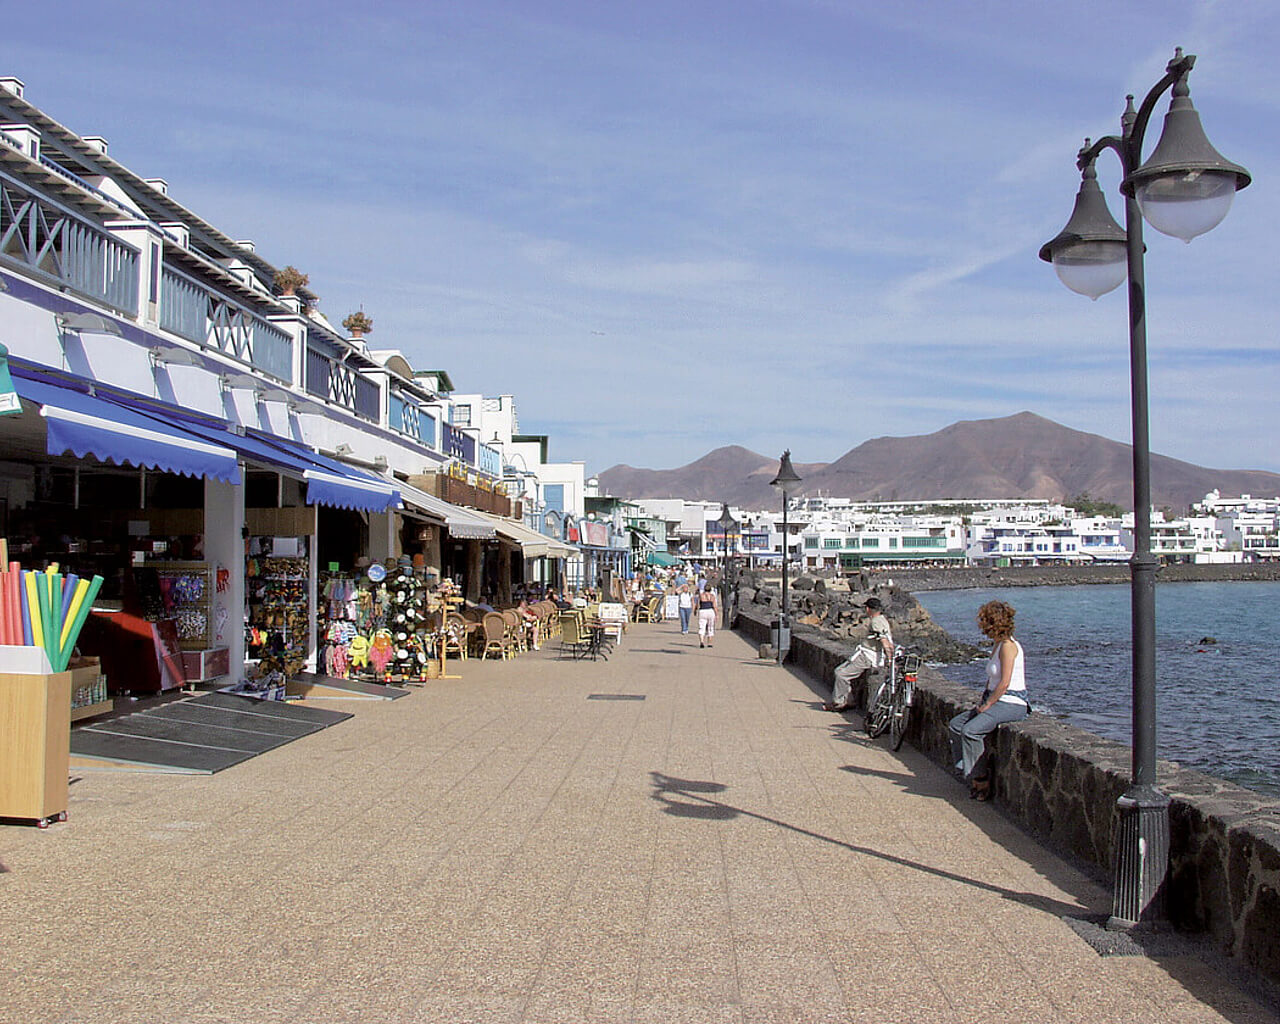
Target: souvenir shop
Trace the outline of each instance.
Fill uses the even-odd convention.
[[[446,647],[459,654],[460,638],[448,631],[449,613],[461,610],[468,585],[483,591],[483,572],[493,548],[494,530],[479,514],[452,506],[407,488],[404,497],[406,507],[395,515],[396,549],[385,559],[357,558],[354,563],[329,561],[319,581],[320,647],[317,670],[330,678],[389,684],[420,683],[439,674]]]

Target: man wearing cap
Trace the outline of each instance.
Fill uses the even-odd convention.
[[[860,644],[853,655],[834,670],[834,677],[832,701],[823,705],[823,710],[840,712],[853,709],[850,703],[853,681],[868,672],[881,670],[893,655],[894,646],[889,623],[883,613],[883,606],[878,598],[872,597],[867,599],[864,606],[869,632],[867,640]],[[867,687],[867,709],[872,708],[879,687]]]

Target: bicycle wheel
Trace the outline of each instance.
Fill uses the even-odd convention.
[[[890,732],[891,746],[894,751],[900,749],[906,734],[907,722],[911,696],[911,685],[909,681],[904,679],[903,683],[895,688],[890,716]]]
[[[874,695],[865,720],[865,727],[867,734],[870,738],[875,738],[880,735],[889,727],[892,709],[892,698],[894,690],[893,680],[891,677],[881,682],[878,690]]]

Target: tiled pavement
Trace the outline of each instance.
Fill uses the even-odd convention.
[[[1107,910],[1106,890],[1024,837],[991,806],[971,804],[957,783],[909,749],[898,756],[862,737],[857,721],[823,713],[802,678],[756,658],[746,641],[726,635],[709,651],[668,624],[635,626],[609,662],[556,661],[554,647],[508,662],[464,663],[458,680],[435,681],[403,701],[340,705],[356,718],[211,777],[84,772],[72,785],[69,823],[46,830],[0,826],[0,1022],[135,1022],[584,1022],[1034,1021],[1111,1022],[1273,1021],[1273,1013],[1231,986],[1226,975],[1193,955],[1102,959],[1060,919]],[[592,694],[641,694],[645,700],[590,700]]]

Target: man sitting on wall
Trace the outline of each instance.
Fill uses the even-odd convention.
[[[867,640],[860,644],[853,656],[835,668],[832,701],[823,705],[823,710],[841,712],[852,709],[850,702],[854,680],[869,672],[878,671],[884,667],[892,656],[894,646],[889,624],[883,613],[883,606],[879,599],[872,597],[867,599],[864,606],[869,632]],[[873,707],[880,687],[868,687],[866,708]]]

